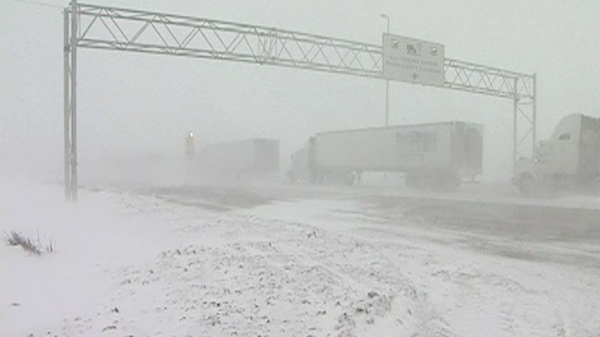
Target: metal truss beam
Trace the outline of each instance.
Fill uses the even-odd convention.
[[[370,44],[280,29],[175,15],[116,8],[112,8],[81,4],[78,11],[81,28],[77,39],[78,47],[128,51],[255,63],[292,67],[377,78],[381,76],[381,46]]]
[[[80,27],[77,42],[79,47],[100,49],[129,51],[255,63],[301,68],[377,78],[382,78],[382,46],[317,35],[260,26],[135,10],[79,4],[78,8]],[[445,88],[508,98],[521,97],[533,97],[533,75],[525,74],[452,59],[445,59]],[[514,78],[518,79],[516,91],[514,87]]]
[[[532,99],[535,95],[535,86],[534,75],[519,73],[457,60],[446,58],[444,68],[445,76],[444,87],[451,89],[514,99]]]
[[[77,4],[76,0],[72,0],[70,7],[65,9],[65,186],[67,198],[76,199],[77,183],[76,116],[76,48],[100,49],[241,62],[297,68],[379,79],[383,79],[382,65],[383,46],[282,29],[154,12],[83,4]],[[535,76],[452,59],[445,59],[443,88],[512,99],[514,104],[514,140],[513,159],[516,160],[523,141],[517,136],[519,116],[528,125],[526,135],[532,139],[535,149],[535,117],[536,87]]]

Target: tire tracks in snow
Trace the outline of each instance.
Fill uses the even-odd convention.
[[[396,311],[392,314],[398,315],[396,331],[400,331],[404,328],[407,332],[412,331],[410,335],[425,332],[427,336],[455,336],[452,330],[427,301],[426,294],[421,294],[417,287],[402,272],[402,268],[398,266],[378,250],[377,246],[367,240],[360,240],[353,235],[320,229],[307,224],[299,223],[289,223],[280,220],[266,219],[260,219],[262,223],[269,222],[279,227],[272,241],[279,242],[276,246],[288,255],[299,258],[306,264],[321,268],[351,287],[355,292],[360,303],[360,296],[371,293],[381,294],[393,299],[393,303],[397,306],[406,306],[406,312]],[[349,307],[345,313],[340,316],[340,320],[353,322],[346,324],[350,327],[344,330],[345,335],[351,335],[353,330],[361,331],[361,327],[355,328],[356,323],[353,317],[356,308]],[[372,316],[365,319],[367,327],[376,320]],[[290,236],[297,238],[290,241]],[[391,308],[385,315],[390,315]]]

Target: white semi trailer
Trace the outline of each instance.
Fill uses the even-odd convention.
[[[278,171],[279,167],[279,140],[258,138],[245,140],[220,143],[208,145],[203,147],[198,154],[197,159],[197,163],[200,169],[206,173],[214,175],[226,175],[230,176],[251,175],[262,175]]]
[[[515,163],[512,182],[525,194],[530,194],[540,190],[573,189],[591,189],[595,194],[600,196],[600,118],[595,118],[579,114],[572,114],[563,118],[555,128],[549,140],[540,142],[536,149],[534,158],[527,158],[521,159]]]
[[[349,184],[359,181],[362,172],[396,172],[405,174],[407,186],[419,188],[434,188],[453,189],[459,186],[463,178],[473,179],[482,172],[483,128],[480,124],[461,122],[446,122],[427,124],[358,129],[317,133],[303,148],[292,155],[292,166],[288,176],[292,181],[305,180],[315,183],[328,181]]]

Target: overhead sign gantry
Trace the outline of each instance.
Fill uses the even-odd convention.
[[[64,158],[66,199],[77,200],[77,48],[113,50],[251,63],[289,67],[379,79],[387,79],[513,99],[513,160],[517,159],[524,144],[535,148],[536,136],[536,75],[525,74],[453,59],[445,58],[443,45],[395,35],[385,34],[380,45],[293,31],[239,23],[146,11],[84,4],[79,4],[74,0],[64,11]]]

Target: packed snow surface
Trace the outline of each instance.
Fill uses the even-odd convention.
[[[565,336],[600,336],[600,247],[592,235],[586,240],[521,240],[478,232],[437,227],[431,218],[418,218],[383,210],[359,199],[309,196],[231,205],[222,200],[242,200],[230,191],[225,199],[196,201],[190,194],[176,198],[122,189],[100,190],[82,189],[77,203],[65,203],[61,185],[2,179],[0,221],[2,232],[17,231],[42,244],[53,243],[54,252],[37,256],[3,243],[0,247],[0,336]]]

